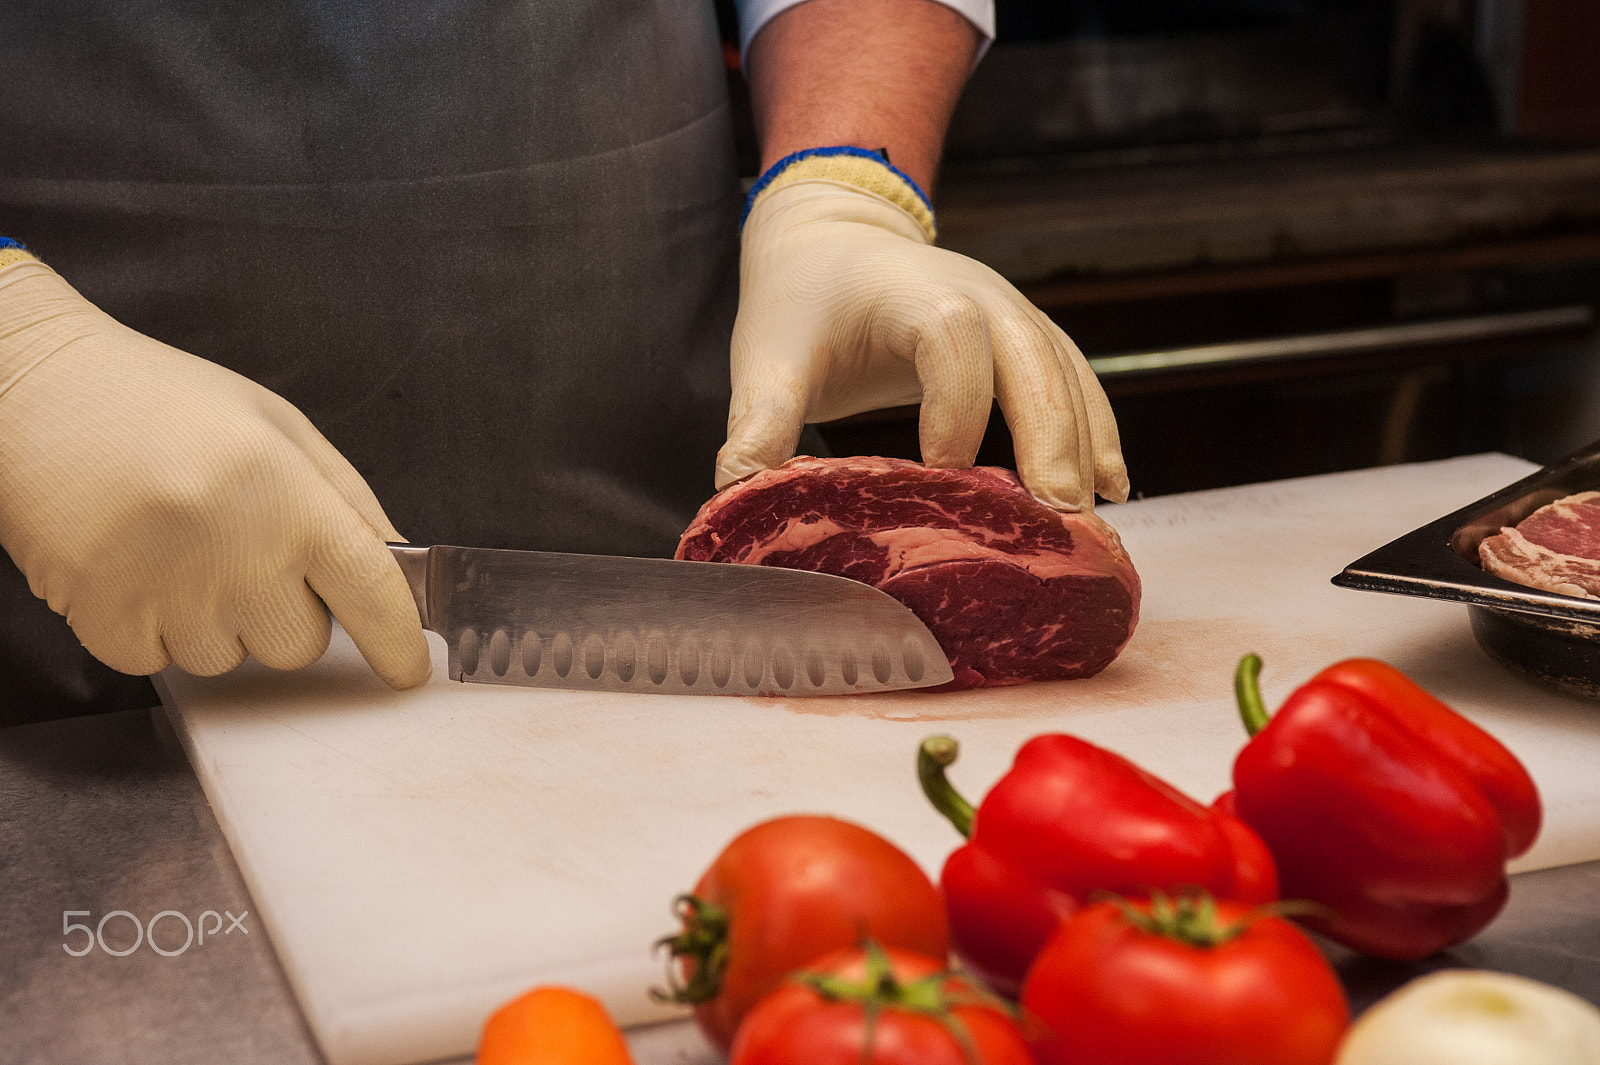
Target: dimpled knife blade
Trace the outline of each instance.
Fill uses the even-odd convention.
[[[866,584],[836,576],[770,567],[641,558],[458,547],[390,544],[412,588],[424,626],[441,635],[448,645],[450,679],[481,683],[640,693],[816,696],[937,686],[953,679],[949,663],[928,628],[902,603]]]

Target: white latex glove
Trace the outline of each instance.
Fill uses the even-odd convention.
[[[1013,436],[1019,476],[1038,500],[1060,510],[1091,510],[1095,492],[1119,503],[1127,498],[1128,482],[1110,404],[1083,355],[1067,335],[996,272],[969,258],[931,245],[927,226],[892,200],[843,181],[801,178],[760,193],[743,228],[740,303],[732,343],[732,393],[728,438],[718,457],[717,488],[791,458],[803,426],[869,410],[921,402],[919,433],[923,462],[930,467],[963,468],[972,466],[996,397]]]
[[[1479,970],[1446,970],[1415,979],[1367,1010],[1347,1034],[1334,1065],[1600,1065],[1600,1009],[1572,993],[1523,977]]]
[[[229,671],[249,654],[277,669],[301,668],[321,657],[330,637],[330,607],[375,670],[394,687],[412,687],[427,679],[431,663],[412,594],[384,541],[399,539],[364,480],[291,403],[238,374],[129,330],[89,303],[46,265],[27,260],[0,269],[0,542],[27,577],[32,591],[65,617],[87,649],[110,667],[131,674],[151,674],[171,663],[200,676]]]

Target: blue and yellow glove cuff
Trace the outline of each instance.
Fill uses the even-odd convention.
[[[37,261],[37,257],[18,241],[7,237],[0,236],[0,269],[20,261]]]
[[[932,244],[937,234],[935,217],[929,198],[915,182],[888,162],[885,153],[848,146],[831,146],[804,150],[784,157],[763,173],[749,191],[740,226],[763,193],[803,180],[826,180],[851,185],[882,197],[902,208],[920,224]]]

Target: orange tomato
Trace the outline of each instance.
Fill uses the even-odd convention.
[[[635,1065],[624,1038],[600,1001],[589,995],[563,986],[539,986],[501,1006],[487,1021],[481,1035],[476,1060],[477,1065]]]

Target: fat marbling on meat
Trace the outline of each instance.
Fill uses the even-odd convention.
[[[1480,563],[1486,571],[1522,585],[1582,598],[1600,598],[1600,490],[1569,495],[1538,509],[1514,527],[1503,528],[1501,532],[1482,541],[1479,546]]]
[[[1089,677],[1109,666],[1130,639],[1138,619],[1140,580],[1115,530],[1093,514],[1061,514],[1036,501],[1012,471],[990,466],[959,470],[930,469],[908,460],[873,457],[827,459],[800,457],[729,487],[705,504],[680,541],[678,559],[768,565],[832,573],[871,584],[906,604],[929,628],[952,663],[954,688],[1009,685],[1030,681]]]

